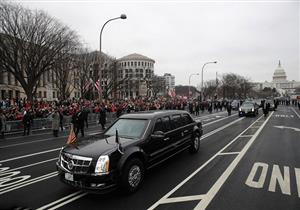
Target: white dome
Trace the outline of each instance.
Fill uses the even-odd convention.
[[[275,70],[273,76],[273,81],[286,81],[287,77],[285,71],[281,66],[280,60],[278,66]]]

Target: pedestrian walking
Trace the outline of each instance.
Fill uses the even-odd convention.
[[[227,108],[228,116],[232,115],[231,114],[232,106],[230,102],[227,103]]]
[[[72,117],[72,122],[74,130],[76,137],[78,136],[79,131],[81,131],[81,137],[84,137],[84,120],[82,110],[78,110],[80,111],[74,113]]]
[[[4,139],[4,135],[6,120],[4,115],[2,109],[0,109],[0,139]]]
[[[102,107],[101,107],[100,112],[100,116],[99,123],[101,124],[103,131],[105,129],[106,119],[106,110],[104,106]]]
[[[30,112],[31,111],[25,111],[22,122],[23,122],[24,129],[23,136],[28,135],[30,134],[30,130],[32,122],[33,121],[32,116]]]
[[[89,110],[85,107],[84,107],[82,112],[84,121],[84,123],[86,126],[87,129],[88,127],[88,118]]]
[[[54,137],[58,137],[58,133],[60,122],[60,116],[58,110],[55,110],[53,114],[52,115],[52,128]]]
[[[268,102],[267,104],[266,100],[263,105],[263,111],[265,118],[268,114],[269,110],[269,106],[270,106]]]
[[[63,113],[61,110],[59,113],[59,126],[61,129],[62,132],[64,130],[63,123],[64,118]]]
[[[196,105],[195,110],[196,116],[199,116],[200,106],[198,102],[196,102]]]

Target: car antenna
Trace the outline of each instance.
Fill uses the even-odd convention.
[[[116,139],[115,140],[117,144],[117,149],[123,156],[124,152],[121,150],[123,150],[119,140],[118,131],[116,128]]]

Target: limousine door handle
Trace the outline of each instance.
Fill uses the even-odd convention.
[[[163,139],[165,140],[163,141],[167,141],[171,138],[168,137]]]

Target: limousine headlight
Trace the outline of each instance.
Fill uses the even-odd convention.
[[[251,111],[254,112],[254,108],[252,108]]]
[[[95,169],[95,173],[100,174],[100,175],[103,174],[107,174],[109,169],[109,156],[107,155],[103,155],[105,156],[100,156],[97,161]]]
[[[240,113],[242,110],[240,107],[239,109]]]

